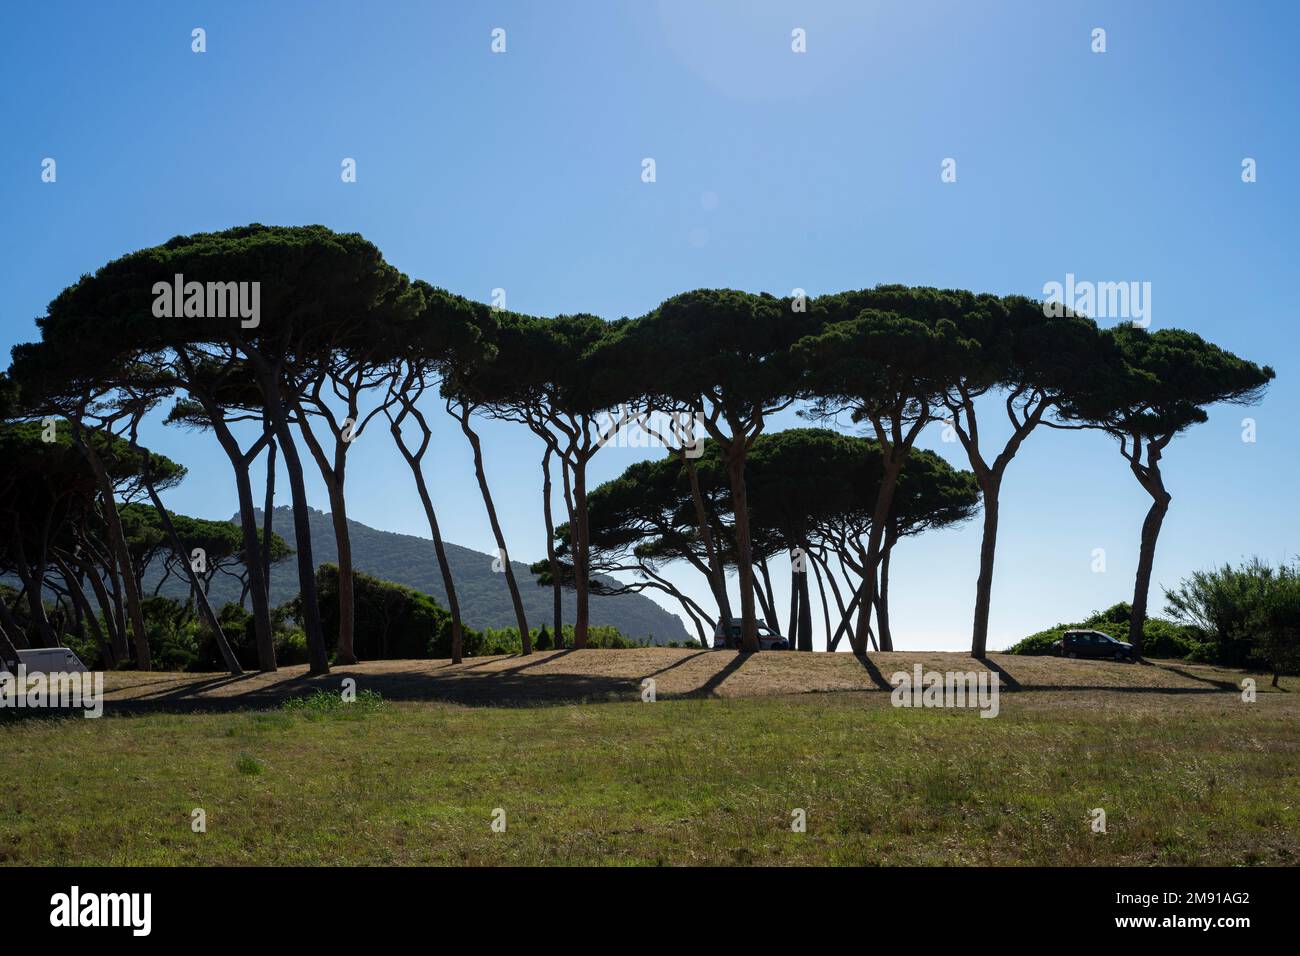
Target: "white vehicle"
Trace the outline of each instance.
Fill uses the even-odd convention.
[[[769,626],[764,620],[760,619],[756,623],[760,650],[788,650],[790,646],[787,640]],[[721,649],[726,647],[726,641],[724,635],[723,625],[720,621],[715,628],[713,649]],[[732,618],[730,622],[733,645],[738,647],[742,636],[742,623],[738,620]]]
[[[88,670],[72,650],[65,647],[21,649],[16,651],[19,664],[25,666],[28,673],[73,673],[84,672]],[[10,673],[8,667],[0,660],[0,673]]]

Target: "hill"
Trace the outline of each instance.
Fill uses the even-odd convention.
[[[431,539],[383,531],[349,520],[355,569],[423,591],[446,607],[446,596]],[[493,556],[447,542],[446,549],[466,624],[476,628],[514,626],[514,615],[504,574],[492,571]],[[626,636],[659,644],[690,639],[680,619],[641,594],[592,598],[590,605],[591,624],[615,626]],[[526,563],[512,562],[530,626],[552,623],[552,590],[538,586]],[[337,544],[329,514],[310,508],[313,556],[318,564],[337,562]],[[271,602],[275,606],[298,595],[296,562],[291,557],[271,568]],[[216,606],[240,600],[240,585],[235,579],[220,575],[213,581],[211,595]],[[291,508],[276,508],[272,527],[292,547],[296,547]],[[184,600],[188,590],[184,582],[174,579],[165,584],[159,593]],[[562,600],[564,622],[572,624],[575,614],[575,596],[567,590]],[[146,591],[151,593],[162,570],[150,568],[145,575]],[[260,528],[263,513],[256,514]]]

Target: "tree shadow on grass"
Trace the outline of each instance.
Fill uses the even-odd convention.
[[[855,654],[854,656],[862,665],[866,670],[873,684],[880,690],[891,692],[895,689],[893,684],[888,681],[880,670],[870,659],[868,655],[864,654]]]
[[[502,672],[408,672],[385,674],[356,674],[341,670],[332,674],[295,677],[233,696],[195,696],[191,685],[142,697],[105,701],[105,713],[186,712],[224,712],[267,709],[281,705],[284,701],[317,691],[340,692],[343,678],[355,679],[357,691],[374,691],[389,701],[445,702],[470,706],[538,706],[562,703],[627,701],[639,699],[639,679],[569,674],[518,674],[516,668]]]
[[[731,652],[697,651],[649,673],[620,676],[537,670],[540,665],[566,657],[571,648],[528,658],[518,655],[504,668],[482,669],[483,664],[504,662],[500,656],[455,667],[431,660],[426,667],[383,673],[351,671],[344,666],[327,675],[270,675],[268,683],[247,683],[256,677],[268,675],[217,676],[191,681],[168,680],[156,687],[129,686],[119,689],[135,695],[121,699],[106,694],[106,713],[181,712],[225,712],[278,707],[283,701],[317,691],[340,692],[344,678],[354,679],[358,690],[372,690],[393,701],[442,702],[471,706],[521,707],[639,700],[641,680],[665,673],[706,655],[720,655],[719,664],[700,685],[687,691],[659,692],[660,700],[714,698],[722,685],[748,662],[750,654]],[[1228,681],[1210,679],[1175,667],[1158,666],[1196,681],[1192,687],[1117,686],[1098,683],[1024,685],[1002,665],[986,658],[982,664],[999,675],[1003,690],[1022,693],[1079,692],[1115,692],[1128,694],[1183,695],[1219,694],[1238,689]],[[869,676],[871,685],[857,690],[892,692],[893,686],[868,655],[854,655]]]
[[[749,658],[753,652],[738,651],[722,668],[715,673],[701,686],[687,693],[670,695],[674,697],[690,699],[715,696],[716,689],[728,678],[739,670]]]
[[[1002,689],[1014,692],[1018,692],[1025,689],[1016,678],[1012,675],[1001,665],[992,660],[991,658],[986,657],[979,660],[987,669],[999,675],[1000,679],[1005,685]]]
[[[1159,664],[1147,661],[1148,663],[1160,670],[1164,670],[1192,680],[1211,685],[1220,690],[1237,692],[1241,689],[1239,685],[1231,681],[1213,678],[1200,675],[1180,667],[1168,664]]]

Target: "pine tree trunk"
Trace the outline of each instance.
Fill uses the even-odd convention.
[[[77,573],[61,558],[56,554],[53,560],[68,586],[69,591],[81,612],[99,651],[105,667],[111,670],[116,663],[112,647],[105,637],[93,608],[88,599]]]
[[[323,674],[329,672],[328,653],[321,622],[310,534],[310,521],[302,467],[295,451],[286,443],[284,455],[290,482],[294,515],[295,540],[297,552],[303,622],[308,649],[310,674]]]
[[[358,662],[355,653],[355,584],[352,555],[344,494],[340,483],[329,477],[326,481],[331,507],[331,520],[336,539],[339,574],[338,584],[339,610],[339,630],[335,654],[336,662],[340,664],[353,664]]]
[[[254,625],[254,633],[258,656],[258,667],[261,672],[273,672],[277,670],[274,647],[274,640],[270,616],[269,577],[263,574],[263,566],[258,560],[261,554],[254,510],[251,481],[247,463],[240,457],[232,457],[240,515],[240,524],[244,554],[251,557],[246,564],[249,582],[249,593]]]
[[[151,670],[151,655],[142,610],[141,601],[115,500],[111,481],[101,459],[88,442],[79,434],[77,440],[97,479],[109,536],[109,547],[119,569],[126,607],[133,634],[137,667],[142,670]]]
[[[798,573],[796,569],[796,559],[791,558],[789,621],[785,634],[792,649],[795,643],[800,611],[800,593],[798,585]]]
[[[884,471],[874,510],[860,592],[861,596],[861,608],[856,631],[851,638],[854,653],[865,654],[868,641],[870,612],[875,605],[878,582],[878,572],[883,538],[904,456],[895,448],[890,451]],[[881,651],[893,651],[892,643],[882,634],[879,646]]]
[[[461,413],[454,413],[472,448],[476,476],[502,564],[521,639],[522,655],[529,655],[532,651],[531,639],[521,596],[509,558],[504,538],[486,476],[480,440],[469,423],[470,409],[463,406]]]
[[[285,471],[289,472],[289,490],[294,512],[294,540],[298,557],[298,577],[299,601],[303,611],[303,631],[307,637],[308,674],[329,674],[329,651],[325,644],[325,632],[321,625],[321,611],[316,589],[316,563],[312,556],[312,528],[307,499],[307,487],[303,479],[303,463],[289,428],[289,420],[279,393],[278,370],[253,350],[248,353],[263,396],[265,414],[269,414],[285,461]]]
[[[730,635],[730,627],[732,615],[721,558],[717,551],[711,529],[710,520],[704,505],[698,477],[698,469],[694,460],[687,458],[683,455],[688,474],[696,520],[706,551],[711,586],[719,612],[719,621],[723,624],[726,646],[731,646]]]
[[[552,482],[549,464],[552,452],[548,445],[542,464],[544,477],[543,492],[543,506],[547,545],[547,555],[552,584],[553,612],[553,647],[558,650],[564,647],[562,627],[562,585],[558,560],[555,549],[553,516],[551,504]]]
[[[391,431],[398,447],[412,472],[434,544],[436,557],[446,593],[452,629],[451,651],[453,664],[461,664],[463,652],[463,624],[455,586],[436,514],[421,466],[422,448],[419,455],[411,453],[402,440],[399,419],[391,421]],[[409,403],[403,410],[412,412],[427,434],[427,425]]]
[[[813,648],[812,627],[812,613],[809,590],[807,563],[809,559],[805,554],[803,571],[798,575],[799,601],[799,610],[797,650],[811,652]],[[793,642],[790,647],[795,648]]]
[[[893,547],[897,539],[893,538],[886,541],[880,562],[879,577],[879,592],[877,597],[876,608],[880,646],[884,648],[893,649],[892,633],[890,623],[888,598],[889,588],[889,570]]]
[[[39,573],[33,574],[21,541],[21,533],[15,518],[13,546],[16,552],[17,561],[13,563],[13,568],[22,582],[28,603],[29,612],[35,631],[35,637],[41,641],[41,647],[58,647],[58,641],[45,609],[43,601],[43,575]]]
[[[1141,657],[1143,653],[1144,625],[1151,577],[1157,540],[1171,497],[1161,488],[1149,489],[1154,500],[1143,523],[1138,566],[1136,574],[1128,640],[1133,644],[1134,657]]]
[[[587,648],[589,623],[589,569],[586,480],[585,461],[578,461],[573,469],[574,517],[572,529],[576,601],[574,636],[574,649]]]
[[[243,672],[225,636],[210,602],[205,589],[199,589],[199,580],[172,521],[163,504],[146,469],[143,480],[146,490],[159,516],[160,522],[171,546],[178,556],[184,568],[192,589],[198,589],[197,597],[201,613],[213,631],[217,646],[228,671],[233,675],[240,676]]]
[[[737,548],[738,582],[741,604],[741,651],[753,653],[759,650],[756,625],[752,548],[744,470],[746,456],[743,440],[733,444],[727,463],[732,496]]]
[[[268,444],[268,456],[266,468],[266,488],[263,512],[262,545],[261,555],[262,569],[262,579],[265,585],[268,606],[270,601],[269,597],[273,551],[273,523],[275,492],[277,446],[274,438],[270,438]],[[248,586],[252,587],[251,577]]]
[[[982,660],[986,656],[991,596],[999,518],[1000,479],[989,477],[981,483],[983,499],[983,526],[973,625],[971,657]]]
[[[258,659],[258,667],[261,672],[273,672],[277,670],[270,613],[269,537],[265,546],[259,540],[248,458],[242,451],[224,419],[222,411],[203,394],[195,392],[195,396],[203,406],[213,432],[231,464],[235,476],[240,526]],[[272,456],[268,463],[268,481],[273,481],[274,461]],[[269,531],[269,516],[264,516]]]
[[[79,567],[89,581],[104,618],[104,626],[107,631],[107,640],[111,653],[106,659],[110,668],[117,668],[127,657],[125,638],[117,629],[117,621],[114,615],[114,605],[109,596],[99,572],[89,560],[83,557]]]

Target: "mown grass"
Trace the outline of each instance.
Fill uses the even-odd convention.
[[[1151,864],[1295,864],[1300,854],[1300,694],[1269,694],[1248,705],[1236,695],[1100,694],[1072,703],[1062,695],[1003,694],[1001,716],[981,720],[975,711],[894,710],[883,693],[745,699],[706,699],[503,708],[370,701],[357,710],[310,704],[266,711],[25,720],[0,726],[8,771],[0,785],[0,862],[8,864]],[[1107,833],[1093,833],[1091,809],[1107,811]],[[795,807],[807,811],[807,833],[789,829]],[[191,811],[206,810],[207,833],[191,832]],[[506,813],[505,833],[490,828],[496,807]]]

